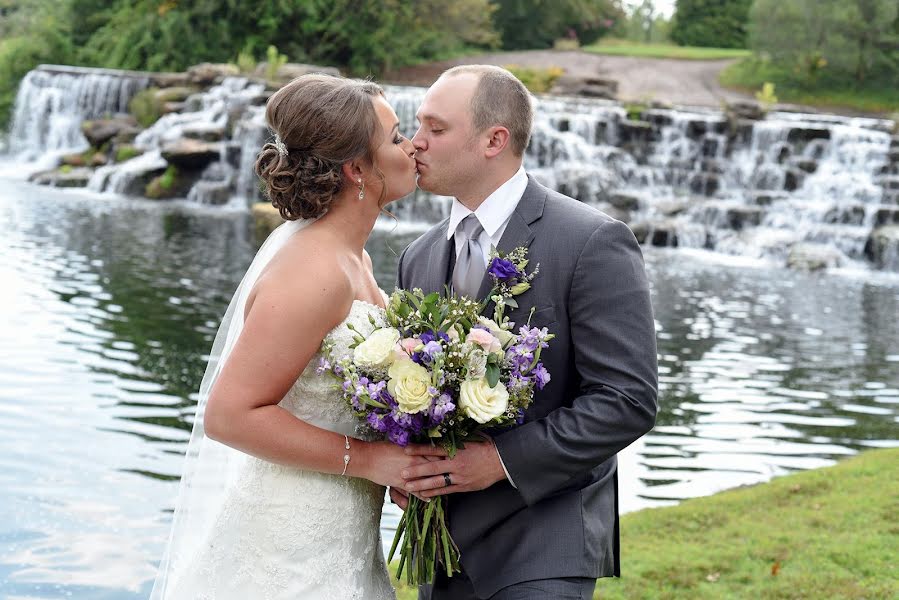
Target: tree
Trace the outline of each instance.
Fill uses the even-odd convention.
[[[19,82],[30,70],[42,63],[69,63],[74,54],[68,22],[70,17],[66,2],[53,2],[49,0],[25,0],[13,1],[5,0],[0,6],[0,130],[5,129],[12,111]]]
[[[774,65],[797,75],[807,84],[813,84],[823,77],[833,84],[852,81],[858,84],[880,82],[895,87],[899,76],[899,33],[896,29],[899,18],[899,7],[894,0],[795,0],[789,3],[778,0],[757,0],[750,13],[750,39],[753,50],[768,57]]]
[[[496,6],[493,22],[502,39],[502,46],[505,50],[547,48],[552,47],[556,39],[574,36],[583,44],[593,43],[625,19],[625,13],[619,0],[491,0]]]
[[[747,48],[747,35],[748,13],[753,0],[677,0],[670,37],[675,43],[685,46],[694,46],[728,48]]]

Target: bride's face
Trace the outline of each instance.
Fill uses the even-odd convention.
[[[415,149],[410,140],[402,136],[399,132],[399,121],[392,107],[382,96],[377,96],[372,100],[381,125],[381,136],[380,143],[376,143],[374,154],[375,163],[383,175],[386,189],[385,201],[390,202],[409,194],[416,188],[416,165],[414,157]]]

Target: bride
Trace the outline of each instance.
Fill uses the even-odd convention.
[[[364,245],[382,207],[414,190],[416,173],[412,142],[399,134],[396,115],[376,84],[322,75],[300,76],[270,97],[265,117],[277,136],[261,150],[255,167],[271,200],[287,221],[272,233],[258,253],[233,298],[218,333],[201,387],[197,414],[189,446],[170,538],[150,599],[373,599],[394,598],[381,547],[379,524],[386,486],[402,486],[401,470],[428,459],[404,455],[402,448],[369,436],[333,387],[333,380],[315,373],[321,345],[325,337],[345,351],[352,340],[347,323],[364,333],[383,323],[384,294],[378,287]]]

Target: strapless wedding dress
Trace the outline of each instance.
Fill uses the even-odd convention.
[[[383,600],[395,598],[383,555],[379,525],[386,489],[367,480],[302,470],[243,455],[242,463],[228,483],[223,501],[210,532],[194,556],[183,558],[183,565],[168,583],[163,597],[173,600]],[[321,354],[316,354],[284,399],[278,404],[307,423],[359,439],[370,438],[360,420],[356,418],[334,387],[335,379],[315,373]],[[373,329],[369,317],[383,327],[384,319],[382,308],[356,299],[346,319],[326,336],[341,355],[347,354],[352,338],[348,323],[364,334]],[[202,443],[218,443],[205,438]]]

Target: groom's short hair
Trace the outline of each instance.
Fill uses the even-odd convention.
[[[505,127],[510,132],[510,145],[515,156],[522,156],[528,144],[531,132],[533,113],[530,93],[523,83],[509,71],[501,67],[490,65],[461,65],[448,69],[440,77],[469,73],[478,76],[479,80],[471,101],[472,124],[475,132],[479,132],[489,127],[499,125]]]

